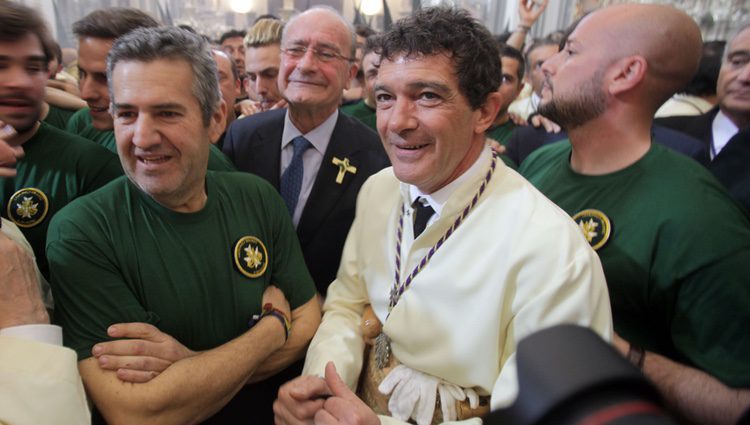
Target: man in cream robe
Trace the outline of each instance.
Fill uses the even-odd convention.
[[[384,37],[383,54],[376,91],[379,132],[393,165],[370,178],[360,191],[355,219],[345,246],[337,278],[329,288],[322,322],[308,350],[303,376],[282,387],[274,407],[277,424],[334,423],[391,424],[415,418],[418,424],[435,423],[434,410],[441,411],[446,423],[465,418],[470,423],[482,423],[478,418],[468,419],[442,408],[447,402],[477,395],[489,396],[492,409],[511,404],[518,391],[515,352],[518,341],[537,330],[565,322],[590,327],[606,339],[611,338],[611,317],[608,295],[600,263],[575,224],[514,171],[507,167],[483,144],[484,132],[494,119],[500,104],[500,67],[497,53],[487,31],[462,11],[432,7],[402,21]],[[383,326],[382,331],[390,340],[391,355],[400,363],[383,381],[391,392],[387,412],[376,412],[353,393],[364,366],[363,313],[368,303]],[[418,202],[435,210],[422,233],[415,237],[412,226]],[[396,264],[401,297],[390,307]],[[444,33],[446,21],[454,33]],[[405,46],[420,46],[417,53]]]

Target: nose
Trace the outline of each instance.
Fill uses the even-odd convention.
[[[414,111],[415,106],[413,102],[406,98],[402,97],[396,99],[392,107],[388,111],[386,121],[388,131],[394,133],[399,134],[405,131],[412,130],[418,126],[418,120],[415,118]]]
[[[314,69],[317,58],[312,48],[308,48],[304,55],[297,60],[297,68],[303,70],[307,70]]]
[[[258,93],[263,95],[264,97],[277,95],[278,91],[278,79],[275,77],[268,78],[259,78],[258,85]]]
[[[133,125],[133,133],[132,144],[142,150],[148,150],[159,143],[159,135],[154,125],[153,119],[147,114],[139,114],[138,117]]]
[[[750,84],[750,61],[749,61],[743,65],[738,74],[738,79],[746,84]]]
[[[91,76],[82,76],[79,81],[79,88],[82,99],[88,102],[95,101],[99,99],[98,90],[95,89],[95,84]]]
[[[560,59],[562,56],[562,52],[558,52],[542,62],[541,70],[545,77],[553,75],[556,71],[556,68]]]

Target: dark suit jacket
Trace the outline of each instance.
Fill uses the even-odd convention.
[[[541,147],[568,138],[567,133],[563,131],[556,133],[549,133],[542,127],[537,128],[530,126],[516,128],[509,138],[505,154],[519,166],[532,152]],[[693,137],[671,129],[660,126],[655,123],[652,127],[652,132],[655,142],[665,146],[694,159],[703,165],[707,165],[709,161],[707,146]]]
[[[306,263],[319,292],[325,296],[328,285],[335,279],[345,240],[354,217],[357,194],[365,180],[371,175],[390,165],[378,135],[359,121],[340,112],[331,138],[298,225],[297,233]],[[286,109],[257,114],[235,121],[228,130],[224,142],[224,152],[239,170],[254,173],[264,178],[279,190],[280,172],[281,144]],[[357,169],[355,174],[347,173],[341,185],[335,182],[339,167],[332,163],[333,157],[341,159],[347,158]]]
[[[734,135],[727,144],[709,165],[709,169],[728,190],[735,199],[743,205],[747,212],[750,212],[750,126]]]
[[[673,116],[654,119],[654,123],[684,133],[702,141],[706,145],[709,150],[712,144],[712,123],[719,110],[718,105],[704,114],[691,116]]]

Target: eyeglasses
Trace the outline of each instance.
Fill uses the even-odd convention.
[[[300,59],[305,56],[308,50],[311,50],[316,59],[323,63],[328,63],[337,59],[351,62],[353,59],[342,55],[330,49],[324,48],[321,49],[317,48],[312,48],[305,46],[296,46],[288,48],[282,48],[281,51],[292,59]]]

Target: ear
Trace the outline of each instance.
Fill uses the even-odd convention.
[[[616,61],[610,68],[614,74],[609,84],[609,93],[612,95],[617,95],[633,89],[639,85],[645,78],[648,67],[647,61],[641,56],[629,56]]]
[[[355,62],[351,62],[348,72],[348,77],[349,77],[346,82],[344,89],[349,89],[351,84],[351,80],[355,78],[358,70],[359,69],[359,65]]]
[[[211,115],[208,127],[208,131],[209,139],[212,144],[216,143],[223,132],[225,131],[227,122],[226,123],[227,106],[225,102],[221,99],[219,107]]]
[[[252,93],[250,84],[250,79],[251,78],[247,77],[242,80],[241,81],[246,93]]]
[[[236,79],[235,82],[235,94],[236,96],[240,96],[241,92],[241,88],[243,83],[242,80],[238,79]]]
[[[474,133],[477,134],[483,133],[491,126],[498,114],[502,101],[502,94],[496,91],[494,91],[488,95],[484,103],[473,112],[476,114],[474,129]]]

